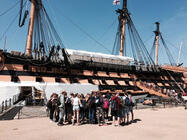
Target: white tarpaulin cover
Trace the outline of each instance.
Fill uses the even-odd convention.
[[[85,56],[94,57],[103,58],[116,59],[118,60],[131,61],[129,62],[133,61],[133,58],[129,57],[121,56],[117,55],[113,55],[101,53],[90,52],[86,51],[74,50],[70,49],[66,49],[66,51],[67,51],[69,55],[78,55]]]
[[[76,93],[83,94],[91,93],[91,91],[98,90],[98,86],[97,85],[87,84],[70,84],[52,83],[47,83],[29,82],[23,82],[19,83],[7,82],[0,82],[0,103],[5,100],[11,98],[15,95],[20,93],[20,87],[23,86],[27,86],[34,87],[39,90],[44,91],[46,97],[47,97],[48,100],[49,98],[52,93],[56,93],[58,94],[62,92],[62,91],[66,91],[69,95],[72,91],[72,93]]]

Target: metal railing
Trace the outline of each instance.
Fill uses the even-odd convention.
[[[5,111],[12,107],[13,105],[18,99],[19,94],[15,95],[11,98],[7,99],[3,101],[2,102],[0,105],[0,114],[1,114]]]
[[[137,109],[152,108],[163,108],[174,107],[185,106],[183,107],[187,108],[187,104],[175,99],[176,98],[165,99],[161,98],[157,98],[157,99],[153,97],[154,98],[149,97],[151,98],[146,98],[136,99],[135,102],[135,107],[133,108]],[[152,100],[152,104],[143,104],[144,99],[145,100],[148,99]]]

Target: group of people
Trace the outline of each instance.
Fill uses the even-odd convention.
[[[159,86],[154,84],[155,83],[151,83],[143,82],[141,80],[140,84],[143,86],[145,86],[145,87],[156,91],[169,96],[170,97],[174,97],[174,98],[178,96],[178,92],[179,94],[180,92],[181,96],[186,96],[186,93],[184,93],[186,92],[182,93],[179,91],[174,90],[176,89],[171,89],[164,87],[166,88],[160,87]],[[182,88],[182,85],[178,85],[181,86]]]
[[[75,125],[75,123],[78,125],[86,123],[93,124],[98,124],[99,126],[106,125],[107,125],[109,121],[113,121],[113,125],[115,126],[119,126],[129,124],[134,120],[134,116],[133,109],[134,103],[130,94],[131,93],[127,93],[119,94],[121,93],[109,94],[109,93],[104,95],[99,92],[93,92],[90,94],[86,94],[85,96],[82,94],[73,94],[72,92],[68,98],[66,91],[62,91],[63,92],[59,94],[53,93],[47,103],[47,107],[49,111],[49,117],[51,122],[53,121],[57,122],[57,125],[61,126],[66,124],[70,124]],[[131,114],[131,120],[128,119]]]

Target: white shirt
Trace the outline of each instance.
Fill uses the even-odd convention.
[[[75,98],[73,98],[73,104],[74,106],[78,106],[79,104],[79,98],[77,97]]]

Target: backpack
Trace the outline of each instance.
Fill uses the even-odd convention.
[[[117,110],[117,105],[116,100],[112,100],[111,103],[111,110],[115,110],[113,111]]]
[[[120,106],[123,107],[125,106],[123,98],[120,98]]]
[[[86,109],[86,100],[82,100],[81,103],[83,108]]]
[[[50,110],[52,108],[52,104],[51,100],[49,100],[46,105]]]
[[[88,101],[87,105],[90,109],[91,108],[95,106],[95,97],[91,97]]]
[[[130,106],[134,107],[135,105],[135,104],[132,99],[131,97],[130,100]]]
[[[107,98],[104,102],[104,109],[108,109],[109,105],[109,102]]]
[[[130,106],[131,102],[130,104],[130,100],[129,97],[126,97],[125,100],[125,104],[126,106]]]
[[[72,102],[71,98],[68,97],[66,100],[66,104],[70,105]]]

